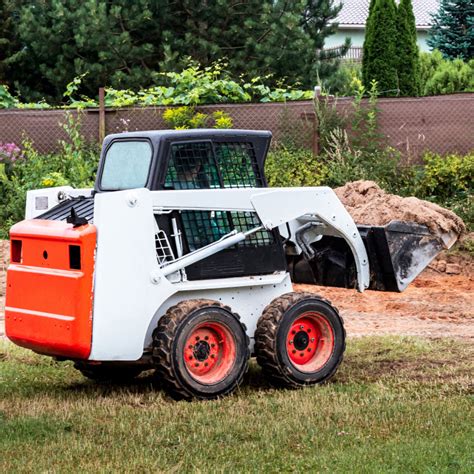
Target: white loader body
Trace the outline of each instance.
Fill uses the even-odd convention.
[[[94,222],[98,231],[94,294],[93,334],[90,360],[105,361],[115,360],[130,361],[139,359],[151,344],[151,335],[160,317],[164,315],[167,309],[179,301],[193,298],[208,298],[221,301],[240,314],[252,342],[257,321],[266,305],[278,296],[292,290],[290,278],[286,272],[268,275],[193,281],[179,281],[166,275],[166,266],[177,264],[186,272],[187,261],[194,263],[193,254],[201,255],[201,259],[221,249],[236,243],[235,236],[231,236],[160,267],[156,255],[154,213],[165,213],[171,210],[234,210],[256,212],[264,226],[269,229],[289,223],[294,232],[310,220],[320,223],[321,235],[326,231],[342,236],[353,250],[358,269],[358,288],[361,292],[369,285],[369,269],[366,251],[355,224],[332,190],[326,187],[313,188],[260,188],[177,191],[150,191],[146,189],[97,194],[95,198]]]

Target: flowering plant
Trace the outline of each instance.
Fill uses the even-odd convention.
[[[22,153],[20,148],[14,143],[4,143],[0,142],[0,163],[9,164],[13,163],[18,160],[22,158]]]

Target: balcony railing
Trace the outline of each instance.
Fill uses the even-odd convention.
[[[361,62],[362,58],[362,54],[363,48],[361,47],[350,47],[347,51],[345,55],[343,55],[341,59],[344,61],[353,62]],[[343,46],[338,46],[340,47],[325,48],[324,51],[326,52],[335,53],[339,53],[343,50]]]

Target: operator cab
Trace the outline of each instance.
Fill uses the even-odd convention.
[[[145,187],[153,191],[162,190],[215,189],[222,188],[267,187],[264,175],[264,163],[271,138],[271,132],[256,131],[202,129],[198,130],[138,132],[110,135],[105,139],[95,187],[97,193]],[[286,269],[286,261],[277,230],[271,231],[261,230],[239,244],[186,268],[187,279],[197,279],[267,274]],[[157,228],[165,234],[175,257],[180,247],[172,236],[178,231],[182,237],[183,254],[197,250],[217,240],[233,230],[247,231],[262,224],[255,213],[222,211],[174,211],[169,214],[156,215]]]

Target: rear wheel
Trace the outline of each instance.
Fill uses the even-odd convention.
[[[310,293],[288,293],[276,299],[266,307],[258,322],[255,334],[255,349],[258,362],[267,376],[277,384],[289,387],[295,387],[323,382],[329,379],[336,371],[342,361],[345,348],[345,332],[342,320],[336,308],[331,305],[329,301]]]
[[[76,362],[73,366],[83,374],[86,377],[97,382],[126,383],[131,381],[141,373],[143,369],[138,367],[122,366],[115,364],[108,364],[106,363],[97,365],[93,365],[89,363]]]
[[[157,370],[157,374],[163,382],[166,389],[175,398],[188,398],[211,399],[231,393],[239,385],[248,366],[249,352],[249,342],[244,326],[240,323],[239,318],[230,308],[215,301],[202,299],[183,301],[170,308],[160,320],[153,334],[153,355]]]

